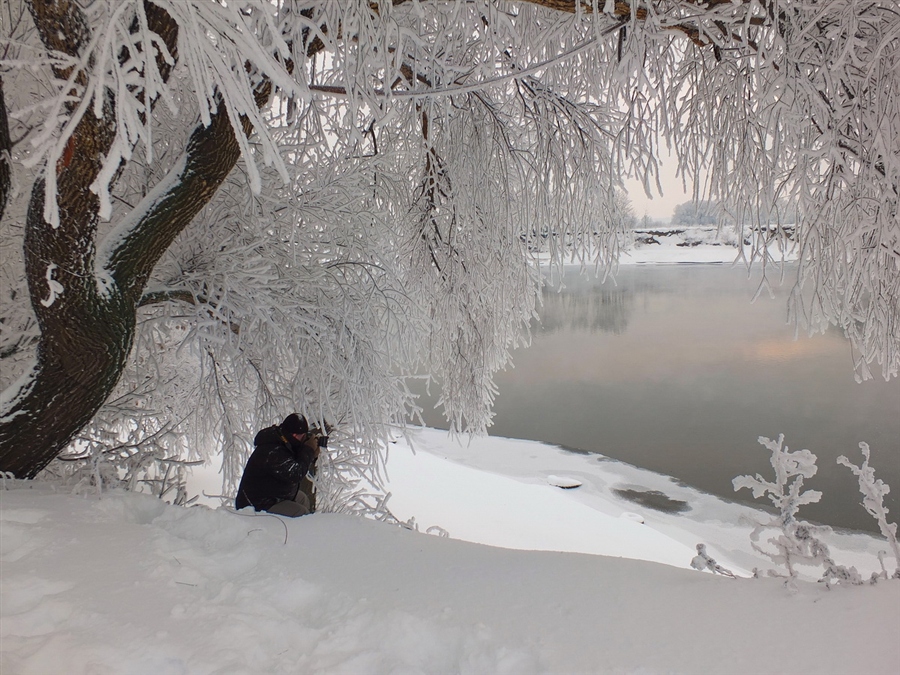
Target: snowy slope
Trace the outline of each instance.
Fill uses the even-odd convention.
[[[705,497],[672,492],[691,501],[694,516],[662,514],[611,498],[609,489],[621,484],[665,487],[668,479],[613,462],[576,463],[588,459],[537,443],[487,438],[482,446],[454,443],[442,432],[425,430],[418,436],[416,456],[399,443],[391,451],[392,507],[399,517],[414,516],[421,529],[438,524],[455,536],[508,546],[602,549],[608,556],[558,551],[513,550],[431,535],[351,516],[319,514],[294,520],[205,507],[179,508],[136,493],[75,496],[46,485],[13,483],[0,494],[0,671],[4,675],[49,674],[464,673],[801,673],[868,674],[900,672],[900,581],[827,591],[821,584],[801,582],[792,594],[777,579],[728,579],[673,566],[688,564],[696,534],[722,534],[726,542],[707,541],[717,558],[742,556],[736,537],[746,532],[730,521],[737,505],[702,503]],[[843,541],[870,567],[872,557],[861,550],[879,543],[866,537]],[[547,484],[547,476],[577,476],[583,487],[565,491]],[[645,524],[621,515],[639,510]],[[645,556],[672,564],[625,559]]]
[[[749,577],[753,568],[769,569],[773,563],[752,549],[749,540],[754,521],[768,521],[769,515],[749,506],[720,499],[664,475],[595,454],[574,453],[541,442],[493,437],[453,439],[446,431],[422,429],[410,434],[417,455],[405,441],[395,444],[389,456],[389,507],[401,521],[413,517],[422,532],[435,525],[448,531],[452,538],[504,547],[537,550],[555,550],[627,557],[689,568],[698,543],[706,543],[717,561],[738,574]],[[890,550],[885,540],[859,533],[837,531],[826,537],[836,562],[870,572],[881,569],[876,557],[879,550]],[[667,512],[630,500],[622,494],[655,497],[649,501],[678,507]],[[813,582],[821,577],[821,568],[798,566],[799,574]],[[579,488],[562,490],[554,486],[561,478],[581,483]]]

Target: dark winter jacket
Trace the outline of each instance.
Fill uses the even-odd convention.
[[[283,434],[279,426],[273,426],[262,430],[257,434],[254,441],[255,449],[248,460],[240,484],[235,503],[236,509],[241,509],[251,504],[257,511],[269,509],[280,501],[291,500],[297,495],[301,481],[305,477],[315,460],[315,449],[309,445],[299,443]]]

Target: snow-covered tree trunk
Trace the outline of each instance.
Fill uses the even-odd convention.
[[[9,196],[3,230],[0,299],[0,469],[30,476],[60,449],[119,382],[116,396],[140,392],[145,415],[224,455],[226,477],[240,470],[253,428],[283,416],[289,407],[344,425],[362,466],[375,467],[378,443],[416,407],[405,378],[422,372],[442,383],[441,405],[454,428],[481,431],[490,423],[494,376],[527,334],[539,286],[538,259],[614,264],[625,219],[616,197],[623,175],[638,177],[649,190],[658,182],[657,136],[671,144],[687,177],[698,179],[697,197],[719,201],[732,219],[754,231],[784,217],[780,206],[790,202],[803,257],[795,309],[844,328],[860,355],[859,372],[880,361],[886,377],[898,374],[900,291],[897,215],[900,21],[895,0],[661,0],[643,3],[606,0],[403,2],[350,0],[6,0],[0,19],[0,66],[13,140],[0,136],[0,208]],[[130,403],[97,416],[109,439],[138,427]],[[240,155],[245,169],[212,199]],[[752,257],[770,261],[771,249],[762,242]],[[11,146],[13,180],[5,171]]]
[[[9,196],[11,185],[11,174],[12,170],[11,153],[12,146],[9,128],[7,111],[2,77],[0,77],[0,217],[4,212]]]
[[[42,332],[37,357],[31,372],[24,375],[13,403],[0,423],[0,468],[21,477],[31,477],[51,459],[91,417],[113,387],[130,348],[134,327],[134,315],[128,316],[119,293],[100,299],[94,273],[94,234],[98,223],[99,200],[89,188],[99,173],[116,133],[109,105],[104,105],[102,116],[84,114],[71,138],[62,159],[44,171],[56,171],[61,226],[53,227],[44,221],[45,179],[40,177],[34,185],[26,222],[24,251],[31,302]],[[46,47],[76,58],[90,34],[83,12],[75,2],[34,0],[29,8]],[[57,69],[56,75],[61,79],[70,74]]]
[[[166,248],[212,197],[240,157],[240,148],[223,104],[207,126],[199,126],[191,136],[183,161],[130,215],[119,237],[99,261],[95,242],[100,204],[98,195],[91,188],[98,177],[116,133],[111,99],[101,115],[84,114],[69,141],[68,147],[55,167],[60,225],[55,227],[45,219],[45,179],[39,179],[34,186],[27,216],[24,250],[29,291],[41,333],[36,360],[30,372],[24,375],[0,424],[0,469],[24,478],[34,477],[71,441],[74,435],[90,421],[118,382],[134,340],[136,311],[148,277]],[[76,2],[32,0],[30,8],[46,47],[77,57],[90,31]],[[147,13],[157,21],[151,28],[166,41],[170,53],[176,53],[177,27],[166,13],[155,9]],[[264,82],[255,93],[259,105],[268,99],[271,86]],[[243,133],[252,130],[245,119]]]

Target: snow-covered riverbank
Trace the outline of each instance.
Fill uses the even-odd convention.
[[[454,538],[508,548],[563,551],[627,557],[689,568],[698,543],[706,543],[716,560],[739,575],[750,576],[753,569],[772,567],[772,562],[752,549],[750,542],[751,522],[768,519],[768,514],[744,504],[723,500],[681,483],[672,478],[598,455],[577,453],[539,442],[491,437],[454,439],[442,430],[422,429],[411,436],[416,455],[406,442],[397,442],[390,452],[388,469],[391,512],[403,521],[413,518],[421,531],[437,525]],[[834,532],[826,538],[836,561],[866,574],[880,570],[877,553],[888,548],[885,541],[865,533]],[[799,573],[813,582],[821,576],[821,568],[801,568]],[[573,489],[560,489],[559,485],[580,485]]]
[[[294,520],[205,507],[175,508],[147,496],[124,493],[76,496],[46,485],[14,483],[0,493],[2,581],[0,671],[11,674],[88,673],[168,674],[349,673],[892,673],[900,670],[900,581],[828,590],[821,584],[800,581],[797,593],[788,592],[778,579],[729,579],[687,569],[696,542],[703,539],[719,562],[739,573],[764,561],[753,557],[738,519],[752,510],[692,492],[665,477],[538,443],[497,439],[459,443],[438,430],[420,431],[415,456],[403,442],[391,447],[391,508],[404,520],[413,517],[421,532],[351,516],[322,513]],[[860,535],[829,540],[836,558],[870,572],[879,541]],[[691,510],[668,514],[622,499],[614,490],[661,491],[673,502],[685,501]],[[452,538],[423,533],[432,525],[445,529]],[[554,486],[582,482],[575,490]]]
[[[759,255],[753,249],[763,249],[759,243],[752,243],[749,234],[742,239],[731,226],[690,225],[686,226],[660,225],[632,230],[622,243],[618,265],[645,264],[746,264],[751,261],[759,263]],[[794,262],[798,256],[798,248],[795,242],[775,236],[774,230],[767,239],[768,262]],[[584,258],[573,255],[566,265],[590,268],[592,259],[589,252]],[[538,254],[542,263],[549,263],[549,253]],[[789,225],[787,232],[794,233]]]
[[[623,251],[619,260],[619,264],[650,264],[705,263],[729,264],[738,260],[743,246],[745,256],[750,254],[749,247],[743,244],[737,233],[729,227],[718,228],[714,226],[660,226],[634,230],[634,243]],[[777,259],[781,258],[780,251],[774,245],[770,253]],[[792,252],[787,252],[787,260],[793,257]]]
[[[829,589],[817,581],[822,569],[801,567],[796,591],[790,592],[779,578],[750,579],[751,570],[776,566],[750,546],[750,520],[762,514],[753,508],[701,493],[668,477],[599,456],[574,453],[543,443],[500,438],[454,439],[442,431],[421,428],[388,448],[388,507],[407,527],[347,515],[319,514],[294,520],[207,506],[181,508],[134,493],[75,494],[49,484],[9,481],[0,488],[0,671],[5,675],[128,675],[466,673],[480,674],[657,673],[869,675],[900,672],[900,581]],[[683,247],[683,232],[627,251],[621,262],[732,263],[738,248],[709,241]],[[865,534],[835,533],[825,538],[837,563],[856,567],[864,577],[880,569],[877,552],[888,549],[885,541]],[[689,569],[698,543],[739,579]],[[193,490],[220,491],[214,468],[193,483]]]

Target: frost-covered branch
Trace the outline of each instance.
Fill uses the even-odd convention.
[[[138,302],[144,286],[157,262],[175,238],[210,200],[240,157],[240,137],[252,129],[249,120],[243,118],[241,133],[235,133],[223,102],[208,125],[198,127],[191,136],[184,156],[154,190],[101,244],[98,259],[98,278],[102,281],[108,278],[132,296],[132,302]],[[256,94],[260,104],[268,99],[270,87],[264,84]]]
[[[176,428],[198,446],[221,452],[228,481],[239,471],[254,429],[296,408],[315,419],[340,420],[346,442],[330,476],[343,486],[327,499],[346,506],[369,489],[349,474],[377,477],[382,443],[417,410],[405,378],[423,374],[440,384],[443,408],[454,429],[483,431],[491,421],[495,374],[528,337],[545,260],[556,268],[573,259],[605,273],[614,267],[627,218],[620,192],[623,177],[636,177],[650,193],[659,189],[659,142],[670,145],[698,197],[717,200],[756,243],[748,259],[771,264],[769,225],[786,217],[783,205],[789,203],[804,260],[792,310],[815,327],[830,321],[851,336],[863,378],[875,362],[890,377],[900,365],[900,236],[897,219],[900,166],[900,15],[893,0],[736,0],[661,0],[652,3],[585,0],[382,2],[363,0],[106,0],[8,0],[32,9],[33,25],[11,27],[0,39],[0,71],[15,142],[9,151],[18,192],[11,190],[3,223],[29,222],[26,235],[15,227],[2,229],[2,347],[2,386],[22,381],[23,369],[41,354],[36,382],[49,381],[44,397],[13,409],[14,420],[49,418],[25,435],[51,455],[60,448],[41,431],[64,417],[52,407],[93,396],[91,406],[149,379],[154,411],[192,410]],[[146,289],[172,289],[201,301],[140,303]],[[84,412],[65,426],[82,427],[93,413]],[[62,381],[78,391],[57,398]]]
[[[154,304],[173,301],[184,302],[193,305],[201,304],[209,306],[208,312],[211,317],[215,317],[218,309],[215,303],[209,301],[209,299],[199,294],[199,296],[188,290],[180,289],[172,289],[168,290],[157,290],[150,292],[145,292],[138,303],[138,307],[143,307]],[[240,324],[230,323],[228,325],[231,332],[237,335],[240,331]]]
[[[708,570],[715,574],[719,574],[733,579],[736,578],[734,573],[720,565],[707,553],[706,545],[702,543],[698,543],[696,547],[698,554],[691,560],[691,567],[699,571]]]
[[[880,479],[875,479],[874,468],[869,465],[870,457],[870,449],[867,443],[861,441],[859,446],[863,456],[863,463],[858,466],[851,463],[846,456],[841,455],[837,459],[838,464],[846,466],[857,476],[860,490],[863,496],[863,505],[866,510],[877,522],[881,533],[887,540],[894,555],[898,575],[900,575],[900,545],[897,538],[897,523],[888,523],[887,516],[889,511],[884,504],[884,498],[890,491],[890,487]]]
[[[812,490],[802,491],[804,479],[813,477],[817,471],[816,456],[806,449],[792,452],[784,444],[784,437],[782,433],[776,441],[760,436],[758,441],[771,451],[770,461],[775,473],[775,479],[771,482],[758,474],[754,477],[746,475],[733,478],[734,491],[744,488],[752,490],[754,498],[767,497],[777,510],[777,515],[767,522],[758,522],[750,535],[753,548],[767,556],[774,562],[784,564],[787,571],[787,583],[793,583],[797,576],[795,565],[799,563],[826,565],[826,577],[833,572],[834,564],[830,557],[828,547],[816,536],[830,532],[830,528],[813,525],[797,518],[797,512],[802,505],[819,501],[823,493]],[[760,534],[771,527],[781,532],[767,541],[774,546],[774,551],[765,549],[758,544]],[[778,575],[773,570],[769,574]]]

